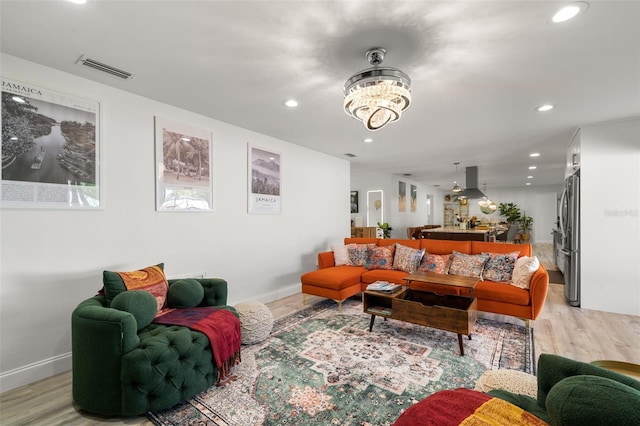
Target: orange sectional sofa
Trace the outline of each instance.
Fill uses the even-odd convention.
[[[368,284],[381,280],[406,285],[404,279],[409,273],[399,270],[377,269],[369,270],[359,266],[335,265],[333,251],[318,253],[318,269],[301,275],[303,297],[308,294],[333,299],[340,305],[344,300],[365,290]],[[477,298],[477,310],[535,320],[539,316],[545,301],[548,289],[549,277],[545,268],[541,264],[531,278],[528,289],[523,289],[513,285],[485,280],[478,282],[473,291],[473,297]],[[519,257],[532,255],[532,248],[530,244],[512,244],[491,242],[439,240],[424,239],[416,240],[401,239],[345,238],[344,244],[375,244],[379,246],[398,244],[418,249],[434,254],[450,254],[454,251],[467,254],[519,252]],[[410,288],[446,294],[470,295],[467,289],[432,283],[413,282]]]

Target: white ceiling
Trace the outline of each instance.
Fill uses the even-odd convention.
[[[479,182],[490,187],[522,187],[530,174],[534,185],[560,184],[563,180],[566,145],[579,125],[640,115],[640,1],[591,1],[587,12],[564,24],[551,24],[550,17],[565,2],[547,1],[126,1],[91,0],[82,6],[63,1],[1,1],[1,48],[3,52],[345,159],[345,152],[357,155],[351,161],[353,171],[377,170],[401,175],[409,172],[416,181],[449,188],[456,177],[454,162],[461,162],[458,180],[462,180],[465,166],[479,166]],[[347,116],[342,109],[342,84],[352,74],[369,66],[363,53],[376,45],[388,49],[384,65],[399,68],[411,76],[413,101],[401,120],[377,132],[368,132],[361,123]],[[76,64],[81,54],[135,74],[133,79],[125,81]],[[538,113],[533,109],[546,102],[557,105],[552,112]],[[294,110],[283,106],[284,99],[295,98],[301,105]],[[533,151],[542,153],[536,160],[528,156]],[[364,144],[364,137],[374,137],[374,143]],[[538,165],[534,172],[527,170],[530,164]]]

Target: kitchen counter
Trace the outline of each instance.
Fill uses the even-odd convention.
[[[475,228],[469,229],[464,229],[454,226],[448,226],[440,228],[423,230],[422,233],[422,238],[444,240],[462,240],[485,241],[493,241],[496,233],[495,229],[479,229]]]

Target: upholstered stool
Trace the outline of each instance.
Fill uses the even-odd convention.
[[[504,369],[506,370],[490,370],[485,372],[477,381],[474,390],[486,393],[492,390],[500,389],[513,393],[529,396],[533,398],[537,398],[537,380],[536,376],[521,371]]]
[[[264,304],[257,302],[243,302],[234,306],[239,316],[241,327],[241,343],[247,345],[257,343],[266,339],[269,335],[273,326],[273,317],[270,311]]]

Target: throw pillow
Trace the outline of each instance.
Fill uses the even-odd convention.
[[[144,328],[150,324],[156,315],[158,308],[155,297],[150,293],[146,291],[126,291],[120,293],[113,298],[110,307],[114,309],[131,313],[137,321],[137,329],[140,330]]]
[[[168,285],[163,270],[164,263],[141,269],[136,271],[126,272],[103,271],[103,281],[105,296],[107,301],[110,305],[116,295],[122,292],[134,290],[143,290],[152,294],[156,299],[159,311],[164,306],[168,289]]]
[[[394,255],[395,249],[395,245],[388,245],[390,246],[374,247],[368,248],[368,258],[365,265],[365,268],[370,270],[375,269],[387,269],[389,270],[393,268]]]
[[[441,274],[447,274],[449,269],[450,260],[451,254],[446,254],[440,255],[426,252],[423,257],[421,262],[418,268],[418,271],[423,271],[436,273]]]
[[[393,269],[403,271],[411,274],[417,270],[425,251],[424,249],[416,249],[396,243],[395,246],[395,253],[393,263]]]
[[[481,280],[482,278],[482,271],[489,257],[487,254],[481,254],[471,255],[453,251],[451,257],[451,264],[449,270],[449,274],[477,278]]]
[[[182,279],[172,283],[168,288],[167,299],[167,306],[171,308],[190,308],[198,306],[202,301],[204,297],[204,288],[196,279]]]
[[[485,280],[489,280],[497,282],[506,282],[510,283],[512,279],[512,275],[515,264],[519,254],[519,250],[508,254],[496,253],[482,253],[489,255],[489,258],[482,273],[482,278]]]
[[[512,277],[512,284],[520,288],[525,289],[529,289],[530,280],[533,275],[538,269],[540,265],[537,256],[530,257],[524,256],[517,259],[515,263],[513,272]]]
[[[353,266],[364,266],[366,263],[368,255],[368,248],[377,246],[374,244],[353,244],[348,246],[349,256],[349,261],[348,265]]]
[[[337,246],[331,245],[331,249],[334,255],[334,260],[335,266],[345,265],[349,264],[349,252],[348,247],[351,245],[335,245]]]

